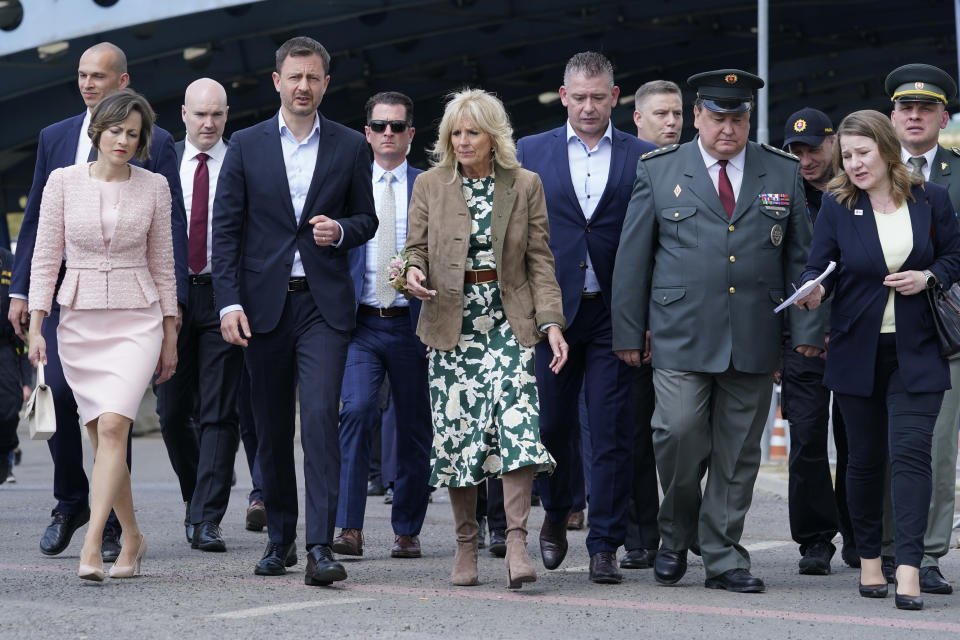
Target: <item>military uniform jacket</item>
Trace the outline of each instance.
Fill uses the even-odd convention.
[[[948,149],[939,145],[930,172],[929,181],[938,184],[947,188],[955,212],[960,206],[960,149]]]
[[[661,149],[641,157],[616,259],[613,286],[613,349],[643,349],[645,330],[650,329],[653,367],[718,374],[732,368],[743,373],[769,373],[777,369],[783,328],[783,316],[774,314],[774,307],[783,300],[804,269],[812,233],[797,159],[771,147],[748,142],[740,192],[732,218],[727,217],[695,141]],[[796,345],[823,346],[823,326],[815,314],[789,314],[790,331]]]

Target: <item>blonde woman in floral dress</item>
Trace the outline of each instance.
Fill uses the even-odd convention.
[[[457,585],[477,585],[477,485],[489,477],[502,478],[507,526],[507,584],[514,589],[537,579],[525,547],[533,476],[552,472],[555,462],[539,440],[539,409],[534,366],[534,345],[546,336],[554,354],[550,369],[557,373],[567,360],[560,289],[555,278],[544,193],[538,175],[520,168],[508,116],[500,100],[482,90],[464,90],[449,97],[433,151],[434,168],[417,177],[409,209],[407,292],[424,302],[417,333],[430,348],[429,379],[434,429],[431,485],[448,488],[455,521],[458,547],[450,580]]]

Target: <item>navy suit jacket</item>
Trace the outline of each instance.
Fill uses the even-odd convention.
[[[576,317],[584,285],[588,252],[608,311],[612,298],[612,283],[614,264],[624,219],[636,176],[637,165],[642,154],[655,149],[655,145],[613,128],[611,161],[606,187],[589,223],[581,209],[570,175],[565,124],[558,128],[518,140],[518,157],[523,167],[539,174],[544,188],[550,228],[550,246],[555,258],[556,277],[562,291],[564,316],[569,327]]]
[[[354,286],[355,297],[358,302],[362,294],[366,269],[366,246],[362,245],[349,250],[350,271]],[[412,167],[408,162],[406,173],[407,197],[408,204],[411,197],[415,178],[424,171]],[[422,303],[415,298],[410,298],[409,303],[411,324],[415,332]]]
[[[325,321],[336,330],[351,331],[356,321],[355,295],[348,262],[348,250],[361,245],[373,236],[378,225],[372,193],[371,161],[366,141],[361,134],[320,116],[320,137],[318,159],[298,225],[290,195],[280,138],[278,117],[278,116],[233,134],[219,177],[214,203],[212,269],[217,309],[241,304],[253,331],[261,334],[275,329],[284,307],[295,251],[299,251],[311,294]],[[340,247],[316,246],[309,220],[322,213],[340,224],[343,232]]]
[[[867,397],[873,393],[876,356],[883,313],[891,289],[882,283],[889,271],[885,261],[873,212],[868,196],[861,194],[853,210],[837,203],[832,195],[825,194],[816,222],[807,268],[800,280],[804,282],[819,276],[831,261],[837,261],[837,269],[822,282],[828,296],[833,293],[830,324],[830,336],[824,384],[838,393]],[[929,182],[912,189],[917,202],[908,201],[913,237],[913,248],[899,271],[930,269],[943,284],[960,280],[960,228],[945,188]],[[926,294],[906,295],[895,293],[896,343],[900,377],[909,392],[936,392],[951,388],[947,361],[941,357]]]
[[[74,165],[80,131],[85,114],[80,114],[44,128],[40,133],[34,175],[20,231],[10,292],[27,296],[29,291],[30,269],[34,250],[42,193],[49,175],[56,169]],[[186,219],[179,176],[179,165],[177,161],[172,136],[164,129],[154,125],[150,156],[146,163],[130,162],[151,171],[162,174],[167,180],[171,193],[171,219],[178,301],[185,306],[188,296],[187,269],[187,240]]]

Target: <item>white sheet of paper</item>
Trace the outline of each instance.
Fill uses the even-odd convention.
[[[798,289],[788,298],[782,303],[775,308],[774,312],[779,313],[786,308],[794,304],[797,300],[805,297],[821,284],[821,283],[829,274],[833,272],[836,266],[836,262],[832,260],[822,274],[815,279],[806,283]]]

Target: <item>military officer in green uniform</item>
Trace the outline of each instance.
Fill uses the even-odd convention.
[[[662,545],[654,562],[655,578],[664,585],[678,582],[687,570],[687,550],[698,541],[706,572],[705,587],[741,592],[764,592],[764,582],[750,573],[750,557],[740,540],[761,457],[760,442],[772,396],[772,373],[777,369],[784,317],[773,313],[804,269],[812,233],[797,158],[774,147],[748,142],[754,90],[763,86],[762,78],[733,69],[696,74],[687,81],[698,92],[693,112],[698,136],[689,143],[661,148],[641,158],[619,245],[613,280],[613,348],[624,361],[635,366],[652,356],[656,404],[652,425],[655,454],[664,495],[658,518]],[[813,357],[822,353],[824,332],[817,315],[791,314],[787,316],[797,352]],[[699,494],[701,465],[709,471],[701,502]]]
[[[960,148],[948,149],[938,144],[939,131],[947,126],[949,118],[945,105],[957,96],[957,84],[949,74],[934,66],[923,64],[907,64],[892,71],[886,78],[885,89],[893,103],[891,119],[901,144],[901,156],[905,165],[926,180],[947,187],[953,207],[960,206]],[[960,423],[960,360],[950,360],[952,389],[946,391],[934,429],[931,460],[933,489],[920,572],[921,592],[936,594],[951,594],[953,589],[940,572],[939,561],[949,549],[954,516],[958,431]],[[893,583],[893,515],[888,493],[884,509],[884,545],[882,553],[888,581]]]

